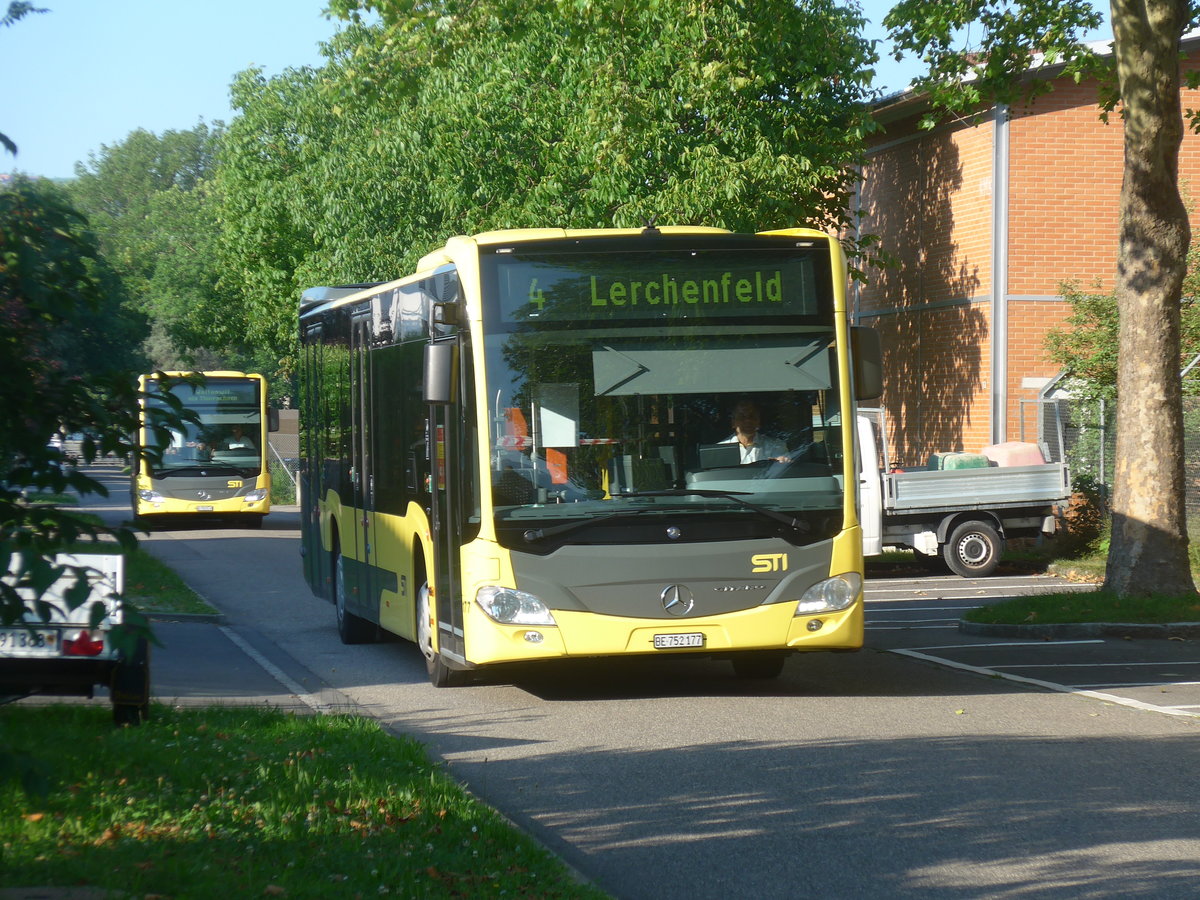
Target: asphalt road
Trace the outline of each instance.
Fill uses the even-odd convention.
[[[1195,897],[1200,883],[1200,789],[1190,775],[1200,761],[1199,642],[1099,640],[1085,643],[997,640],[958,634],[957,611],[999,593],[1057,587],[1051,580],[875,579],[868,582],[868,648],[858,653],[793,657],[775,682],[735,680],[726,662],[652,659],[592,662],[527,670],[465,688],[437,690],[428,685],[420,655],[407,643],[341,646],[329,605],[312,597],[300,574],[296,510],[278,510],[260,532],[212,528],[153,533],[144,544],[226,614],[223,625],[159,624],[166,645],[154,658],[154,693],[165,702],[245,702],[361,712],[423,740],[457,778],[613,895],[620,898],[835,897]]]

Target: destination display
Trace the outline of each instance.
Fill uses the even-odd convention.
[[[521,253],[497,258],[497,287],[501,320],[507,323],[552,322],[592,322],[608,320],[685,319],[703,320],[755,316],[817,317],[821,314],[816,266],[828,256],[809,250],[741,250],[660,252],[656,253],[551,254]]]
[[[171,384],[169,389],[185,406],[195,410],[227,410],[232,408],[256,410],[258,406],[257,383],[242,381],[221,381],[210,379],[204,384],[192,384],[182,381]],[[163,386],[156,380],[147,383],[147,393],[151,394],[163,391]]]

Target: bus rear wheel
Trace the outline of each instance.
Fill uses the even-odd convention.
[[[434,619],[430,604],[428,583],[423,583],[418,593],[417,612],[417,643],[426,665],[427,674],[432,685],[436,687],[449,687],[464,683],[465,679],[464,674],[447,666],[441,655],[433,648]]]
[[[333,577],[334,600],[338,633],[343,644],[357,644],[374,642],[377,635],[377,629],[372,623],[348,611],[346,604],[347,594],[344,560],[339,546],[335,544],[333,560]]]

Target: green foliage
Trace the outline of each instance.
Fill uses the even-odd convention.
[[[1049,356],[1072,381],[1076,395],[1088,400],[1114,399],[1116,394],[1119,322],[1115,293],[1092,293],[1081,290],[1076,282],[1064,282],[1059,289],[1072,310],[1062,327],[1051,329],[1046,335],[1045,344]]]
[[[13,581],[0,582],[0,623],[7,624],[22,617],[26,605],[16,588],[27,588],[36,599],[68,569],[54,563],[58,552],[81,550],[89,542],[114,539],[128,550],[137,542],[129,528],[110,529],[72,511],[30,500],[36,493],[108,494],[103,484],[90,477],[49,442],[53,434],[82,433],[82,463],[108,453],[123,456],[131,453],[130,436],[135,431],[137,391],[133,373],[144,363],[132,350],[139,325],[124,313],[116,285],[80,215],[50,182],[18,178],[0,192],[0,383],[0,548],[4,559],[16,555]],[[78,606],[86,597],[80,569],[73,569],[79,594],[69,590],[65,602]]]
[[[1060,291],[1072,309],[1062,328],[1051,329],[1046,335],[1045,344],[1049,356],[1071,380],[1074,395],[1085,401],[1115,400],[1119,346],[1119,311],[1115,292],[1102,293],[1082,291],[1077,283],[1067,282],[1060,285]],[[1181,340],[1179,366],[1181,370],[1200,352],[1200,246],[1194,241],[1188,255],[1188,267],[1184,282],[1184,295],[1180,302],[1181,324]],[[1200,376],[1184,381],[1184,393],[1200,393]]]
[[[211,128],[202,122],[189,131],[167,131],[159,136],[138,128],[114,146],[104,145],[76,168],[77,178],[67,186],[72,198],[98,234],[103,252],[119,273],[129,295],[130,306],[153,318],[155,338],[147,346],[155,369],[236,368],[230,361],[246,357],[244,322],[237,304],[228,304],[217,290],[220,262],[218,257],[219,199],[212,188],[222,131],[220,122]]]
[[[1024,78],[1028,71],[1045,66],[1063,66],[1063,75],[1077,81],[1087,77],[1099,77],[1103,87],[1103,108],[1111,111],[1117,100],[1112,86],[1111,63],[1080,43],[1081,37],[1104,23],[1101,10],[1087,0],[902,0],[886,15],[884,22],[894,43],[896,59],[912,53],[928,65],[927,73],[914,82],[915,88],[930,95],[934,109],[924,120],[925,127],[932,127],[946,111],[956,116],[973,116],[996,103],[1013,104],[1052,89],[1048,80]]]
[[[303,286],[393,279],[451,235],[500,228],[642,226],[649,221],[718,225],[741,231],[806,224],[833,229],[850,225],[847,211],[871,120],[865,107],[874,55],[857,8],[823,0],[739,0],[532,4],[495,0],[482,3],[338,3],[333,10],[349,18],[378,9],[381,26],[349,25],[328,50],[328,64],[319,70],[297,69],[270,80],[254,69],[239,76],[232,93],[240,114],[229,127],[220,172],[227,271],[221,285],[243,299],[249,334],[285,359],[295,351],[295,300]]]

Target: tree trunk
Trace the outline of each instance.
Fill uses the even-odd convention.
[[[1180,101],[1179,40],[1187,20],[1187,3],[1175,0],[1111,0],[1112,24],[1124,123],[1125,168],[1121,197],[1116,293],[1120,317],[1117,435],[1111,546],[1104,587],[1124,596],[1157,594],[1184,595],[1197,593],[1189,569],[1184,501],[1183,428],[1180,374],[1180,298],[1190,234],[1187,214],[1178,189],[1178,158],[1183,129]]]

